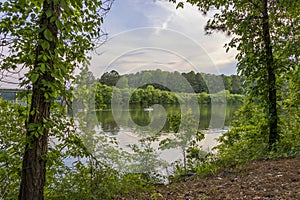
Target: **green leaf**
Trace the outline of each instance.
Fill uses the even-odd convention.
[[[39,133],[40,132],[36,131],[32,133],[37,139],[39,137]]]
[[[55,24],[59,30],[60,29],[62,28],[62,24],[60,20],[56,20],[55,23]]]
[[[0,162],[4,162],[6,158],[6,155],[4,150],[1,150],[0,155]]]
[[[48,18],[51,16],[52,16],[53,12],[51,9],[50,9],[49,8],[46,12],[47,19]]]
[[[43,74],[45,72],[46,68],[44,63],[41,63],[40,68],[40,69],[42,72]]]
[[[40,43],[43,49],[46,50],[50,48],[50,45],[48,41],[46,40],[42,40]]]
[[[68,8],[67,4],[65,0],[61,0],[61,7],[66,11],[70,10],[69,9],[69,6]]]
[[[52,33],[51,33],[49,29],[45,29],[44,33],[44,37],[49,41],[52,41],[53,39]]]
[[[55,15],[54,17],[53,15],[50,19],[50,23],[53,23],[56,19]]]
[[[31,73],[30,79],[32,83],[34,83],[38,80],[39,74],[35,73],[33,73],[32,75]]]

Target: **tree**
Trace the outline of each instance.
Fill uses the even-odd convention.
[[[159,148],[163,150],[167,149],[176,148],[180,148],[182,152],[184,173],[187,173],[187,154],[189,150],[194,149],[194,148],[199,149],[199,145],[196,143],[204,139],[204,135],[199,131],[198,130],[198,123],[195,119],[195,118],[192,114],[191,110],[186,111],[188,112],[182,115],[178,114],[172,115],[169,116],[168,121],[170,124],[170,128],[169,128],[172,132],[172,136],[160,141],[159,146]]]
[[[102,33],[100,27],[103,20],[103,15],[112,2],[108,1],[106,6],[100,1],[53,0],[35,1],[18,1],[8,0],[0,4],[0,12],[1,16],[0,27],[1,46],[5,49],[1,59],[1,70],[5,70],[10,71],[15,70],[26,69],[29,71],[22,80],[21,87],[26,86],[32,89],[30,111],[25,125],[26,129],[26,142],[22,166],[22,173],[19,196],[19,199],[44,199],[44,191],[48,145],[48,135],[51,128],[51,109],[53,109],[54,101],[59,97],[68,97],[65,84],[72,79],[72,74],[75,68],[87,60],[86,52],[92,50],[101,37]]]
[[[117,83],[120,77],[119,73],[117,71],[113,70],[109,72],[106,72],[102,75],[100,79],[100,83],[105,84],[109,86],[115,86]]]
[[[141,83],[141,86],[152,83],[152,78],[153,80],[152,75],[153,74],[149,71],[144,71],[142,74],[141,80],[140,85]]]
[[[231,91],[232,89],[232,79],[231,78],[233,77],[229,76],[225,76],[224,74],[221,74],[221,78],[222,78],[224,84],[225,90],[227,90]]]
[[[226,45],[227,51],[231,48],[236,48],[240,51],[237,56],[238,62],[238,70],[245,78],[250,89],[250,94],[256,101],[260,103],[266,114],[265,118],[268,120],[268,143],[270,148],[279,141],[277,96],[278,97],[277,91],[280,87],[282,83],[277,79],[281,76],[285,76],[288,72],[296,67],[290,64],[293,59],[298,59],[299,54],[291,53],[296,51],[293,46],[289,46],[292,42],[299,45],[299,37],[296,36],[299,29],[299,15],[300,1],[289,1],[281,0],[277,1],[269,0],[235,0],[229,1],[217,0],[213,1],[209,0],[188,0],[187,2],[198,6],[201,11],[205,14],[214,7],[218,10],[214,15],[213,19],[208,21],[205,30],[209,34],[215,31],[221,31],[233,36],[232,40]],[[178,6],[183,7],[182,1]],[[175,3],[176,0],[169,0]]]
[[[204,74],[203,76],[203,73],[197,73],[196,75],[196,79],[198,87],[198,90],[194,91],[198,93],[204,92],[208,93],[209,92],[206,84],[204,79],[203,78]]]
[[[192,87],[195,92],[199,91],[199,89],[197,87],[197,83],[196,76],[194,71],[190,71],[189,73],[183,73],[182,75],[185,79],[186,77],[186,79]]]
[[[129,88],[128,82],[128,78],[124,76],[121,76],[119,80],[117,86],[118,84],[118,87],[122,89],[127,88]]]

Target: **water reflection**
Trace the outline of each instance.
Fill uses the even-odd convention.
[[[108,108],[101,111],[96,112],[98,123],[102,131],[116,135],[123,129],[129,130],[133,129],[137,126],[148,126],[150,122],[155,123],[155,119],[159,124],[164,116],[162,112],[158,112],[154,109],[149,111],[142,106],[138,105],[131,105],[129,109],[123,111],[121,106],[119,109],[117,118],[118,124],[116,121],[111,108]],[[212,113],[214,118],[220,117],[221,118],[225,109],[226,111],[226,115],[225,119],[224,128],[228,127],[233,118],[234,114],[240,107],[240,105],[229,105],[222,104],[218,105],[214,105],[216,111],[213,113],[210,105],[200,105],[200,118],[198,126],[199,130],[211,129],[215,129],[214,125],[210,124],[212,115]],[[169,116],[179,114],[180,116],[181,112],[180,106],[172,105],[163,105],[167,115]],[[169,123],[170,122],[166,121],[163,126],[162,131],[165,131],[169,130]],[[128,120],[130,116],[132,120]]]
[[[205,134],[205,139],[196,144],[205,151],[210,151],[212,147],[216,144],[216,138],[223,134],[229,127],[234,115],[234,112],[238,110],[241,105],[227,105],[222,104],[218,105],[214,105],[213,114],[211,105],[201,105],[198,107],[187,109],[183,108],[178,105],[153,105],[146,108],[153,108],[145,110],[145,107],[138,105],[132,105],[125,109],[120,105],[114,109],[108,108],[101,111],[88,111],[89,109],[84,110],[81,112],[77,113],[77,120],[82,123],[81,127],[83,143],[87,146],[88,150],[98,157],[111,164],[120,171],[124,170],[130,172],[139,172],[147,167],[149,173],[157,170],[158,174],[167,175],[171,170],[168,165],[174,162],[182,160],[183,150],[178,147],[173,147],[169,149],[159,149],[160,142],[167,138],[174,138],[173,134],[169,132],[172,121],[165,120],[173,117],[169,116],[184,116],[183,111],[187,110],[191,111],[190,115],[195,119],[196,126],[201,132]],[[211,118],[223,118],[224,114],[224,110],[226,110],[226,114],[224,126],[220,130],[219,126],[215,127],[211,122]],[[141,139],[145,141],[148,138],[154,137],[156,133],[162,133],[157,138],[143,143]],[[200,113],[200,121],[198,116],[194,116]],[[136,146],[136,152],[132,147]],[[116,143],[110,141],[112,138]],[[192,106],[185,105],[188,108]],[[190,140],[185,142],[189,144]],[[193,133],[195,129],[191,129]],[[155,164],[155,166],[149,164]]]

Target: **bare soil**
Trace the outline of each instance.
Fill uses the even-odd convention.
[[[188,179],[166,185],[157,186],[155,191],[146,195],[142,198],[137,199],[150,199],[173,200],[198,200],[211,199],[215,200],[222,199],[245,199],[250,200],[254,199],[275,200],[300,200],[300,158],[291,158],[287,159],[255,161],[248,163],[240,170],[224,170],[216,176],[202,178],[195,176],[189,177]]]

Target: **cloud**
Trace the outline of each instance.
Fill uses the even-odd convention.
[[[225,54],[224,44],[231,39],[221,34],[216,34],[208,36],[204,34],[204,26],[208,18],[201,15],[197,8],[188,5],[183,9],[175,9],[175,5],[165,1],[120,0],[116,0],[114,6],[105,21],[110,38],[98,51],[103,53],[100,55],[93,55],[91,70],[94,72],[95,76],[100,76],[103,72],[111,70],[113,68],[121,73],[126,73],[133,70],[142,70],[146,68],[162,68],[165,70],[191,71],[190,70],[212,73],[224,73],[226,74],[235,73],[235,67],[234,52],[230,54]]]

